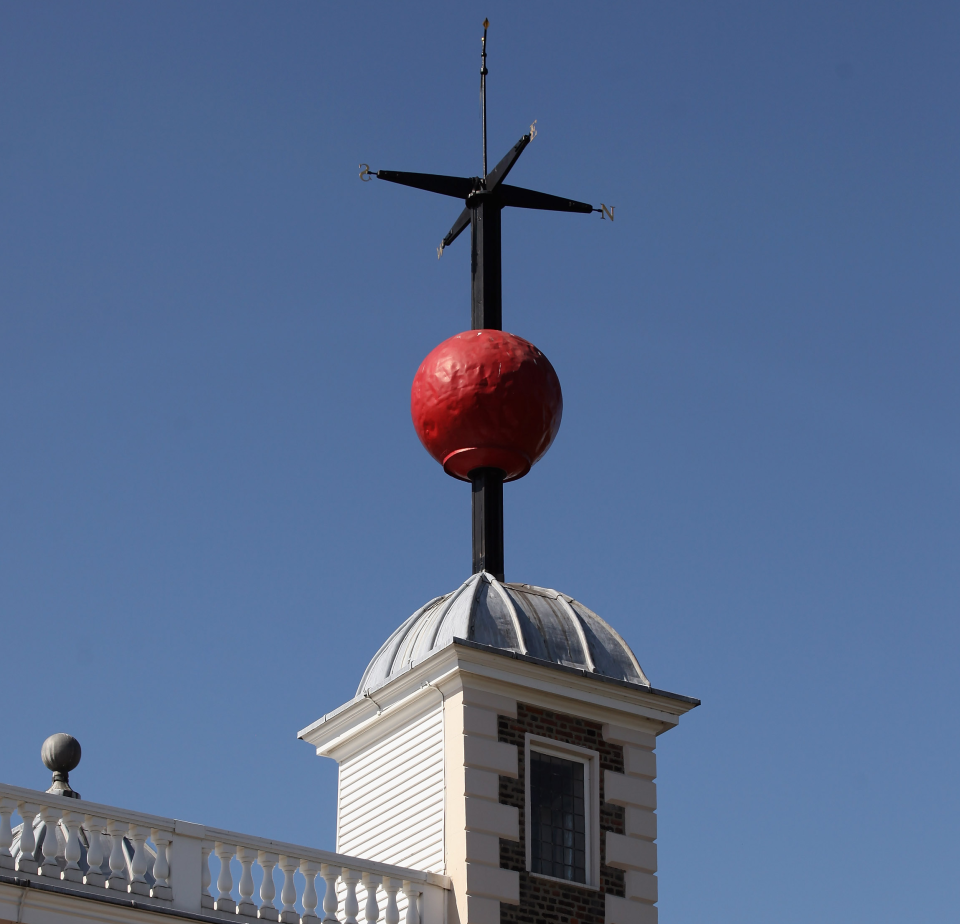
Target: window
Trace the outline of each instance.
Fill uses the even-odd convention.
[[[532,751],[530,755],[531,839],[531,871],[557,878],[586,883],[586,847],[584,767],[583,763]]]
[[[527,868],[533,874],[595,887],[599,878],[598,849],[599,831],[597,825],[599,797],[595,762],[599,758],[596,752],[549,739],[528,735],[526,752],[526,803],[525,807]]]

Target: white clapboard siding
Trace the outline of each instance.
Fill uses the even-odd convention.
[[[337,851],[347,855],[437,873],[444,872],[443,841],[443,731],[440,704],[429,703],[421,714],[351,758],[342,760],[339,769]]]

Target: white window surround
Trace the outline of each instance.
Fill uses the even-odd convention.
[[[545,737],[526,733],[524,763],[525,863],[527,872],[538,878],[563,883],[567,885],[597,891],[600,885],[599,781],[600,777],[599,755],[597,751]],[[583,883],[532,872],[531,844],[530,787],[530,750],[540,753],[578,762],[584,764],[584,788],[586,843],[585,859],[587,882]]]

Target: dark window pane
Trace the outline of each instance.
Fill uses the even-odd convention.
[[[585,816],[584,767],[583,763],[530,751],[530,781],[531,853],[532,871],[571,881],[586,882],[585,855]]]

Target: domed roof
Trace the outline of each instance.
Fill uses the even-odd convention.
[[[410,617],[390,636],[371,661],[363,675],[357,695],[377,688],[418,661],[460,639],[618,680],[649,686],[649,682],[631,650],[617,632],[595,613],[571,597],[553,590],[525,584],[501,583],[488,572],[473,575],[455,591],[431,600]]]

